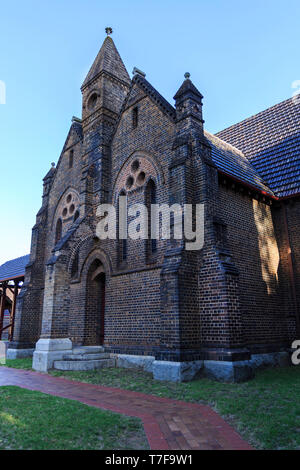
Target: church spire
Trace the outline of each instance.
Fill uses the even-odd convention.
[[[106,32],[107,36],[104,41],[102,46],[82,86],[82,90],[89,84],[99,76],[101,72],[106,72],[124,82],[130,84],[131,80],[123,62],[115,45],[114,42],[110,36],[112,33],[112,28],[106,28]]]

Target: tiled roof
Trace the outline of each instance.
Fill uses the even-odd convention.
[[[219,138],[206,131],[204,131],[205,136],[209,142],[212,149],[212,158],[218,170],[243,182],[269,195],[274,196],[274,194],[266,184],[263,179],[251,164],[242,152]]]
[[[290,196],[300,192],[300,95],[282,102],[216,134],[217,136],[241,150],[268,185],[278,197]]]
[[[29,263],[30,255],[26,255],[16,259],[8,261],[2,265],[0,267],[0,282],[6,280],[15,279],[13,278],[23,277],[25,274],[25,268],[28,263]]]

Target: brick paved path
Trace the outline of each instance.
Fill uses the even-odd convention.
[[[141,393],[72,381],[62,378],[34,372],[0,367],[0,386],[13,385],[27,389],[34,390],[61,397],[77,400],[88,405],[132,416],[138,417],[142,420],[149,444],[151,449],[158,450],[181,450],[200,449],[215,450],[219,449],[244,450],[251,450],[251,448],[220,416],[207,406],[189,403],[147,395]]]

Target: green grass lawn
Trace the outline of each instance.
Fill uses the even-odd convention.
[[[26,358],[22,359],[18,359],[10,360],[6,360],[6,362],[3,366],[13,368],[27,370],[32,370],[32,358]],[[1,362],[0,365],[1,367]]]
[[[44,450],[48,449],[53,450],[61,449],[70,450],[131,449],[147,449],[148,447],[141,420],[105,411],[70,400],[47,395],[39,392],[25,390],[17,387],[6,386],[0,388],[0,450]]]
[[[154,381],[151,375],[144,372],[122,369],[104,369],[99,371],[75,372],[49,371],[51,375],[64,377],[80,381],[142,392],[158,396],[199,403],[209,404],[234,426],[246,440],[259,449],[300,449],[300,367],[289,367],[287,368],[274,368],[258,372],[253,380],[240,384],[227,384],[217,382],[204,378],[192,382],[176,384],[177,383]],[[8,366],[31,369],[31,359],[8,361]]]

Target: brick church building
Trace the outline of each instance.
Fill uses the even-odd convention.
[[[43,371],[53,367],[69,369],[97,368],[102,366],[139,367],[152,372],[155,379],[179,381],[192,379],[200,374],[237,382],[251,377],[255,368],[266,365],[282,364],[288,361],[291,343],[299,337],[300,271],[300,98],[289,99],[214,135],[204,130],[202,113],[203,97],[187,75],[174,98],[176,106],[170,105],[146,79],[144,73],[136,69],[131,79],[109,34],[105,40],[82,86],[82,119],[74,117],[57,165],[53,165],[43,181],[43,201],[33,228],[30,261],[26,268],[25,281],[17,302],[13,340],[9,343],[8,358],[33,355],[33,368]],[[127,197],[128,203],[204,204],[205,229],[203,249],[187,252],[183,240],[101,240],[96,236],[97,208],[101,202],[117,205],[120,195]]]

